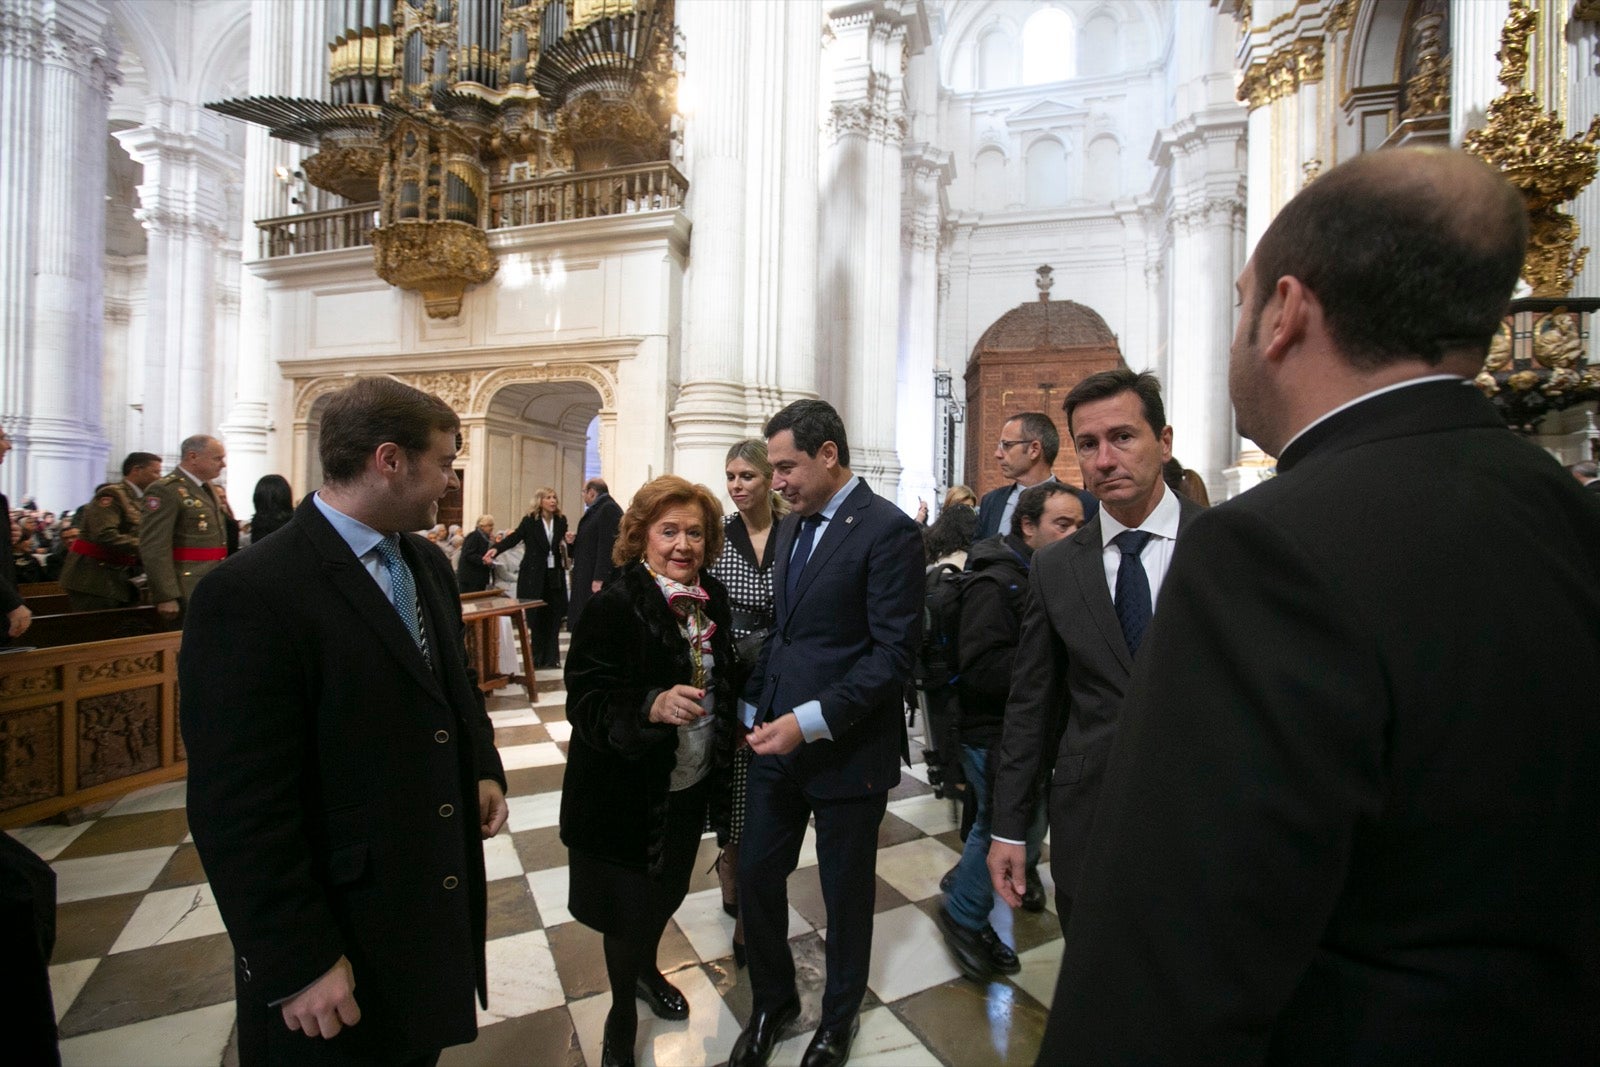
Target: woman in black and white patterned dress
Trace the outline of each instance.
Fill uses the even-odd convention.
[[[726,489],[737,510],[724,517],[725,549],[709,571],[727,588],[732,611],[734,642],[768,631],[774,622],[774,597],[772,581],[775,523],[785,506],[771,488],[772,468],[763,439],[746,439],[735,444],[726,455]],[[738,917],[736,877],[738,849],[745,813],[745,788],[751,753],[747,746],[737,746],[733,771],[733,795],[728,837],[717,865],[725,912]],[[745,965],[741,919],[732,940],[737,965]]]

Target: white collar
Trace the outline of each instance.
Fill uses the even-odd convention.
[[[1160,487],[1162,495],[1152,512],[1136,528],[1170,540],[1176,540],[1181,511],[1177,495],[1163,483]],[[1109,546],[1115,537],[1130,528],[1115,518],[1102,502],[1099,511],[1101,517],[1102,547]]]

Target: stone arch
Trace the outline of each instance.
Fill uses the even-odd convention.
[[[473,386],[471,401],[463,417],[484,417],[495,394],[508,385],[523,383],[550,383],[568,381],[582,382],[594,387],[601,397],[601,413],[603,418],[608,412],[614,416],[617,405],[617,387],[615,366],[587,362],[506,367],[485,373]]]
[[[1024,24],[1022,34],[1022,84],[1037,85],[1066,80],[1076,76],[1076,44],[1079,28],[1072,16],[1063,8],[1051,5],[1041,7],[1030,15]]]

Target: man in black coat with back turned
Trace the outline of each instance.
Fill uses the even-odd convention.
[[[486,888],[482,843],[505,823],[504,777],[483,700],[465,660],[459,599],[446,557],[413,531],[434,525],[438,499],[455,486],[458,420],[443,400],[387,378],[361,378],[329,400],[319,431],[324,486],[304,500],[288,525],[202,579],[191,600],[180,665],[183,734],[189,759],[188,814],[197,848],[235,949],[240,1064],[431,1064],[446,1047],[476,1037],[474,990],[485,997]]]
[[[1317,179],[1277,215],[1239,279],[1240,312],[1229,382],[1240,432],[1279,459],[1277,477],[1197,517],[1179,544],[1124,707],[1071,918],[1041,1062],[1054,1064],[1600,1063],[1600,723],[1592,677],[1600,655],[1600,504],[1541,450],[1513,435],[1473,384],[1517,278],[1528,230],[1520,196],[1495,170],[1459,152],[1396,149],[1361,155]]]
[[[571,588],[568,609],[568,629],[572,633],[587,601],[615,571],[611,556],[623,511],[611,497],[604,479],[594,478],[585,483],[583,497],[586,508],[574,533],[569,535],[572,552]]]

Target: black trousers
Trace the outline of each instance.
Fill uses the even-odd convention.
[[[559,566],[546,569],[544,587],[539,596],[547,603],[545,607],[527,611],[527,618],[530,629],[530,640],[536,667],[554,667],[559,665],[559,630],[565,613],[566,599],[565,573]]]
[[[867,988],[875,907],[875,872],[878,830],[886,809],[887,793],[835,800],[810,800],[779,757],[755,756],[751,762],[746,793],[747,815],[739,855],[739,888],[755,1010],[773,1010],[796,998],[794,961],[788,943],[787,877],[795,870],[808,818],[815,815],[820,878],[827,918],[826,982],[822,1006],[821,1028],[842,1028],[856,1015]]]

